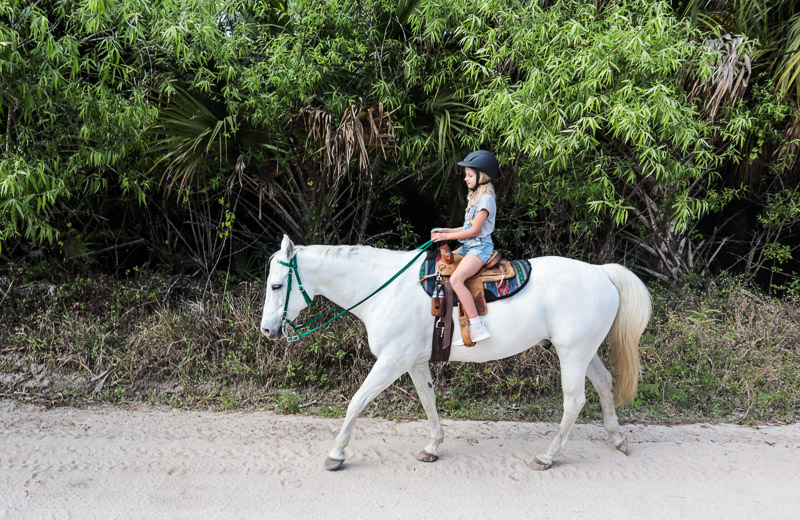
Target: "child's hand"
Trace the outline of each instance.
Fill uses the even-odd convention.
[[[446,235],[448,234],[445,231],[438,228],[435,228],[431,230],[431,240],[435,242],[437,242],[446,241],[447,239]]]

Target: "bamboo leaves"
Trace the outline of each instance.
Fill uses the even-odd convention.
[[[130,52],[129,44],[141,33],[141,28],[123,24],[124,19],[143,4],[137,1],[113,2],[91,2],[76,10],[69,2],[4,2],[0,8],[0,77],[0,120],[3,124],[0,141],[4,153],[0,160],[0,182],[4,187],[0,196],[0,239],[5,241],[20,237],[34,244],[53,244],[64,229],[66,217],[80,212],[86,201],[109,188],[109,175],[117,168],[127,168],[141,148],[139,136],[140,124],[147,116],[147,111],[134,83],[140,68],[139,54]]]
[[[553,199],[564,201],[575,218],[600,225],[606,217],[618,228],[631,227],[635,215],[639,232],[625,235],[644,250],[670,252],[658,258],[668,278],[691,271],[692,262],[684,245],[688,234],[703,217],[727,204],[739,191],[734,189],[720,196],[709,190],[723,159],[736,157],[737,147],[717,144],[714,127],[701,120],[682,88],[682,74],[688,64],[700,63],[695,31],[671,15],[662,3],[635,3],[606,5],[600,12],[593,5],[560,3],[548,10],[516,10],[509,13],[480,54],[500,61],[511,41],[524,52],[516,55],[518,81],[493,81],[484,84],[475,97],[481,101],[473,121],[486,137],[496,135],[499,149],[511,157],[523,152],[530,163],[529,174],[518,179],[530,205],[553,206]],[[714,79],[723,86],[711,98],[709,109],[714,107],[712,122],[720,106],[742,96],[751,72],[748,58],[739,59],[742,40],[723,40],[722,46],[732,55]],[[538,27],[534,40],[522,43],[516,27]],[[575,181],[556,184],[553,178],[562,179],[574,177]],[[503,69],[497,69],[492,76],[503,75]],[[592,233],[590,224],[583,230]]]
[[[730,165],[780,163],[790,172],[800,150],[798,117],[776,99],[774,93],[798,88],[800,21],[791,2],[690,2],[690,20],[679,20],[664,1],[588,2],[576,0],[413,0],[259,1],[94,0],[80,3],[60,1],[0,3],[0,149],[0,212],[3,237],[57,237],[63,222],[92,219],[99,204],[84,202],[86,194],[102,201],[119,198],[124,216],[138,211],[163,224],[161,235],[173,254],[180,234],[191,257],[209,274],[224,255],[219,248],[248,250],[285,230],[307,241],[352,242],[385,235],[401,206],[386,203],[393,196],[413,189],[438,202],[436,212],[456,214],[461,185],[455,164],[467,149],[488,148],[502,160],[501,201],[515,237],[525,235],[535,244],[541,231],[573,255],[574,244],[603,239],[604,256],[619,250],[669,280],[691,270],[703,255],[691,245],[701,221],[743,195],[742,176],[732,175]],[[180,219],[168,220],[163,199],[177,191],[181,196]],[[760,44],[733,21],[740,18],[757,22]],[[716,24],[710,40],[691,22]],[[778,138],[778,120],[786,142],[775,154],[769,144]],[[764,33],[778,21],[784,22],[776,39]],[[776,82],[756,81],[768,72]],[[764,16],[745,16],[748,8]]]

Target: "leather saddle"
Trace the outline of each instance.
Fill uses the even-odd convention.
[[[485,315],[488,311],[484,287],[484,282],[497,282],[517,276],[511,261],[504,259],[496,249],[487,263],[473,276],[465,281],[465,285],[473,296],[479,315]],[[441,276],[449,277],[454,271],[464,256],[452,252],[446,243],[440,247],[435,269]]]
[[[469,334],[469,321],[449,282],[449,278],[464,257],[455,253],[445,244],[439,248],[438,254],[432,255],[423,262],[420,271],[420,282],[426,293],[432,297],[431,306],[431,314],[435,317],[431,361],[437,362],[449,360],[452,337],[454,333],[453,314],[454,305],[459,307],[456,328],[460,329],[460,334],[465,346],[470,347],[476,345],[471,340]],[[487,302],[509,297],[521,290],[530,278],[531,266],[526,260],[511,261],[503,259],[499,253],[495,251],[489,261],[472,277],[466,280],[465,284],[474,299],[478,315],[485,315],[488,311]]]

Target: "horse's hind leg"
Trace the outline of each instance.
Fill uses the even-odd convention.
[[[412,367],[409,372],[421,400],[422,405],[428,418],[431,430],[431,438],[430,442],[418,456],[418,460],[425,462],[435,462],[438,458],[438,447],[444,439],[444,432],[436,408],[436,398],[430,368],[427,362]]]
[[[565,358],[557,349],[561,363],[561,378],[564,397],[563,404],[564,409],[558,432],[545,453],[537,455],[529,465],[533,468],[539,470],[545,470],[550,468],[554,459],[561,455],[569,434],[586,400],[585,395],[585,382],[589,360],[585,360]]]
[[[407,365],[401,367],[397,360],[389,361],[385,358],[378,359],[359,389],[354,395],[348,406],[345,420],[325,463],[325,470],[335,470],[341,467],[345,459],[344,449],[349,442],[353,426],[357,417],[372,400],[402,375],[407,369]]]
[[[588,368],[587,376],[598,393],[600,400],[605,428],[613,445],[623,453],[627,453],[628,446],[628,442],[625,436],[620,433],[618,419],[615,408],[612,387],[612,378],[610,373],[605,367],[602,361],[596,353]]]

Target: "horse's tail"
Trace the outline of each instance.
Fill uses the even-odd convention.
[[[606,264],[599,267],[609,278],[619,292],[619,305],[616,317],[609,333],[609,342],[613,361],[616,371],[616,380],[614,384],[616,407],[626,403],[635,395],[641,370],[639,355],[639,342],[651,316],[651,301],[649,293],[643,282],[629,270],[619,264]]]

